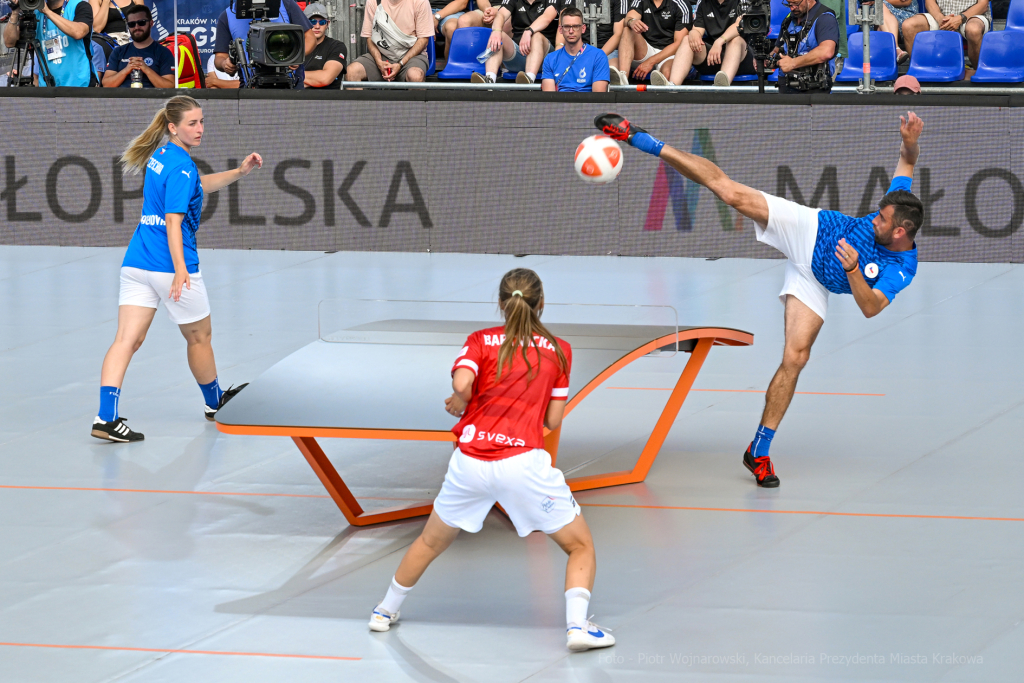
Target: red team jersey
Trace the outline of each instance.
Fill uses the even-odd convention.
[[[557,337],[568,366],[562,371],[554,348],[544,337],[534,336],[541,351],[531,345],[527,351],[534,376],[527,382],[528,370],[520,350],[513,354],[512,368],[505,367],[499,383],[495,384],[499,349],[505,338],[504,327],[495,327],[471,333],[453,366],[452,373],[459,368],[468,368],[475,373],[472,395],[463,416],[453,430],[459,441],[458,446],[463,454],[482,460],[499,460],[544,447],[543,422],[550,399],[567,400],[572,355],[570,345]]]

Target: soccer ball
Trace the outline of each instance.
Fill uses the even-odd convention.
[[[575,169],[580,178],[586,182],[600,184],[609,183],[617,177],[622,168],[622,154],[621,149],[615,140],[605,135],[594,135],[587,138],[580,143],[575,153]]]

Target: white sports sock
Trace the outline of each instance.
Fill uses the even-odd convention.
[[[405,598],[412,589],[412,587],[406,587],[402,586],[393,578],[386,595],[380,604],[379,607],[393,615],[398,612]]]
[[[486,78],[490,80],[492,82],[496,82],[497,74],[496,72],[486,72]]]
[[[585,628],[587,623],[587,615],[591,593],[588,589],[580,587],[570,589],[565,592],[566,604],[566,613],[567,627],[571,627],[576,626],[581,628]]]
[[[535,73],[530,72],[526,72],[526,74],[529,79],[531,83],[534,83],[536,79],[537,74]]]

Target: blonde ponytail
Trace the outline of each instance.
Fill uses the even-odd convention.
[[[165,137],[169,135],[168,128],[169,124],[179,125],[185,114],[194,109],[200,108],[199,104],[194,98],[187,96],[177,96],[170,98],[163,108],[159,109],[148,127],[139,135],[130,142],[121,157],[124,173],[138,174],[145,168],[150,158],[162,143]]]
[[[539,311],[543,300],[543,290],[541,281],[538,275],[530,269],[518,268],[506,273],[499,286],[499,301],[503,306],[505,317],[505,338],[499,349],[496,380],[500,380],[503,369],[507,365],[511,369],[516,349],[520,349],[528,370],[527,374],[528,380],[536,375],[527,354],[528,346],[538,347],[535,336],[540,336],[547,340],[555,350],[560,368],[564,370],[567,365],[567,360],[557,340],[540,321]],[[537,358],[539,365],[541,356],[538,348]]]

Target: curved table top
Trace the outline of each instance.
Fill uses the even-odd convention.
[[[332,341],[317,340],[288,356],[262,374],[217,413],[218,426],[450,432],[457,419],[445,412],[442,401],[452,393],[449,371],[458,352],[471,332],[496,326],[487,322],[390,319],[364,324],[330,334]],[[726,328],[637,325],[610,325],[550,324],[548,329],[573,347],[573,364],[570,380],[570,400],[601,374],[626,356],[641,356],[660,349],[690,351],[698,338],[711,338],[722,344],[747,345],[753,342],[751,333]]]

